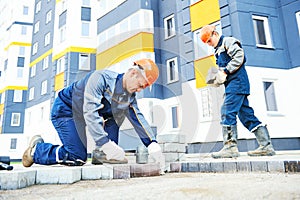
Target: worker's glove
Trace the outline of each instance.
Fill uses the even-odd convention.
[[[124,160],[125,158],[125,153],[123,149],[114,142],[112,141],[110,141],[106,143],[101,147],[100,151],[101,149],[106,155],[106,159],[109,160],[113,159],[116,160]]]
[[[222,84],[226,81],[227,74],[222,70],[219,69],[217,73],[216,74],[215,80],[214,83],[217,84],[221,85]]]
[[[148,149],[149,157],[153,159],[156,163],[159,163],[160,167],[160,174],[164,174],[165,172],[165,158],[163,154],[162,155],[162,151],[161,148],[159,144],[155,142],[152,142],[148,147]]]
[[[206,79],[206,83],[209,85],[217,87],[223,84],[226,80],[227,75],[223,70],[219,69],[218,69],[215,67],[211,67],[208,71],[208,73]]]

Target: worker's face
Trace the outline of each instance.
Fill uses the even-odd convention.
[[[213,32],[211,36],[208,40],[207,43],[209,46],[216,47],[219,41],[219,35],[215,32]]]
[[[139,70],[136,69],[132,69],[129,73],[128,79],[124,81],[125,85],[124,88],[130,93],[139,92],[144,89],[148,86],[148,84],[146,80]]]

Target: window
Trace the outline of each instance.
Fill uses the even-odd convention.
[[[51,23],[52,15],[52,10],[51,10],[47,12],[46,17],[46,23],[47,25],[50,21]]]
[[[202,40],[200,38],[200,33],[201,29],[200,29],[194,32],[194,41],[195,56],[195,60],[209,56],[214,54],[214,48],[202,42]],[[220,34],[218,35],[222,35],[222,33],[221,24],[219,20],[218,22],[211,24],[216,26],[216,31]]]
[[[300,12],[299,10],[296,14],[296,20],[297,22],[298,28],[299,38],[300,36]]]
[[[36,9],[35,13],[38,14],[36,13],[40,12],[41,8],[41,1],[39,1],[36,5]]]
[[[66,25],[62,26],[59,30],[60,30],[60,42],[61,44],[64,40],[65,42],[66,36]]]
[[[23,6],[23,15],[28,15],[28,10],[29,10],[28,6]]]
[[[37,21],[34,26],[34,33],[37,33],[39,30],[40,21]]]
[[[50,32],[49,32],[45,35],[44,40],[44,46],[46,46],[50,44]]]
[[[172,83],[178,81],[178,70],[177,57],[167,60],[167,79],[168,83]]]
[[[17,66],[17,78],[23,78],[24,63],[25,59],[24,57],[18,57]]]
[[[18,67],[24,67],[24,65],[25,57],[18,57],[17,66]]]
[[[89,36],[89,32],[91,32],[89,30],[90,24],[91,23],[82,21],[81,34],[81,36]]]
[[[17,78],[23,78],[23,74],[24,68],[22,67],[17,67]]]
[[[269,26],[268,17],[256,16],[253,15],[252,17],[253,21],[254,30],[256,41],[256,45],[259,47],[263,47],[270,48],[272,47],[271,36]]]
[[[32,53],[32,55],[35,55],[37,53],[38,49],[38,42],[35,42],[33,46]]]
[[[11,126],[20,126],[20,121],[21,113],[12,113],[11,122]]]
[[[268,111],[278,111],[277,106],[275,92],[274,86],[274,82],[266,81],[267,82],[263,82],[264,91],[265,99],[267,110]]]
[[[36,65],[33,65],[30,69],[30,77],[34,77],[36,74]]]
[[[171,107],[172,119],[172,128],[174,129],[179,128],[178,112],[178,106],[173,106],[175,107]]]
[[[90,70],[90,58],[89,54],[85,54],[81,53],[80,55],[79,53],[79,70]]]
[[[34,99],[34,87],[33,87],[29,89],[29,98],[28,99],[29,101]]]
[[[56,74],[60,74],[60,73],[64,72],[65,66],[65,57],[64,56],[60,58],[57,60],[57,65]]]
[[[212,117],[212,107],[211,103],[212,103],[211,99],[211,95],[209,89],[207,88],[203,88],[199,91],[201,92],[201,97],[202,113],[202,117],[204,118],[208,118]]]
[[[42,82],[41,89],[41,95],[43,95],[47,93],[47,80],[46,80]]]
[[[22,102],[23,94],[23,90],[14,90],[13,102]]]
[[[91,21],[91,8],[87,7],[81,7],[81,20],[84,21]]]
[[[17,138],[11,138],[10,148],[11,150],[15,150],[17,147]]]
[[[174,14],[172,14],[172,15],[164,19],[164,25],[165,35],[165,39],[167,39],[175,35],[175,25]]]
[[[21,35],[26,35],[27,33],[27,27],[25,26],[21,26]]]
[[[21,56],[25,56],[25,47],[24,46],[20,46],[19,49],[19,55]]]
[[[43,60],[43,68],[42,69],[44,70],[48,68],[49,64],[49,56],[46,56]]]

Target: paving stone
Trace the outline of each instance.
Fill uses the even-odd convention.
[[[267,162],[265,161],[251,161],[251,171],[256,172],[266,172],[268,171]]]
[[[108,164],[104,164],[103,166],[102,164],[101,173],[101,179],[113,179],[113,165]]]
[[[199,172],[200,171],[199,164],[198,162],[189,162],[188,165],[188,172]]]
[[[268,168],[268,172],[285,172],[284,162],[282,161],[268,161],[267,164]]]
[[[174,163],[170,163],[170,172],[181,172],[181,168],[182,164],[178,162]]]
[[[240,161],[238,162],[237,163],[237,171],[240,172],[251,172],[251,163],[248,161]]]
[[[200,162],[199,165],[199,172],[211,172],[211,164],[208,162]]]
[[[84,180],[94,180],[101,179],[102,177],[102,168],[104,168],[104,166],[102,165],[84,165],[82,168],[82,175],[81,179]]]
[[[130,177],[130,165],[114,165],[113,168],[113,178],[116,179],[129,179]]]
[[[224,162],[223,164],[224,172],[237,172],[237,163],[235,162]]]
[[[160,169],[159,164],[154,163],[150,163],[148,164],[134,164],[130,165],[130,177],[142,177],[155,176],[159,176],[160,174]]]
[[[36,170],[15,170],[11,171],[0,171],[0,190],[12,190],[24,188],[35,184],[36,172]]]
[[[211,162],[210,165],[211,169],[209,170],[212,172],[223,172],[224,170],[224,166],[223,162]]]
[[[162,150],[164,153],[169,152],[185,153],[186,151],[186,146],[185,144],[175,143],[164,143],[160,146],[162,146]]]
[[[76,182],[80,180],[81,180],[81,168],[83,167],[75,167],[57,166],[53,166],[49,167],[39,167],[36,173],[36,184],[68,184]]]
[[[182,163],[181,167],[181,171],[184,172],[188,172],[188,163]]]
[[[181,134],[160,134],[162,135],[157,135],[157,141],[160,143],[180,143],[184,144],[185,142],[185,135]]]
[[[165,157],[165,161],[168,162],[184,161],[186,158],[185,153],[163,153],[163,154]]]
[[[288,161],[288,172],[297,172],[298,170],[298,161]]]

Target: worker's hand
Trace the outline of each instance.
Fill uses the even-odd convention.
[[[123,149],[114,142],[112,141],[110,141],[106,143],[101,147],[101,149],[106,155],[106,159],[109,160],[113,159],[116,160],[124,160],[125,158],[125,153]]]
[[[163,174],[165,173],[165,158],[163,154],[162,155],[162,151],[161,148],[159,144],[155,142],[152,142],[148,147],[148,151],[150,158],[151,158],[157,163],[159,163],[160,167],[160,173]]]

